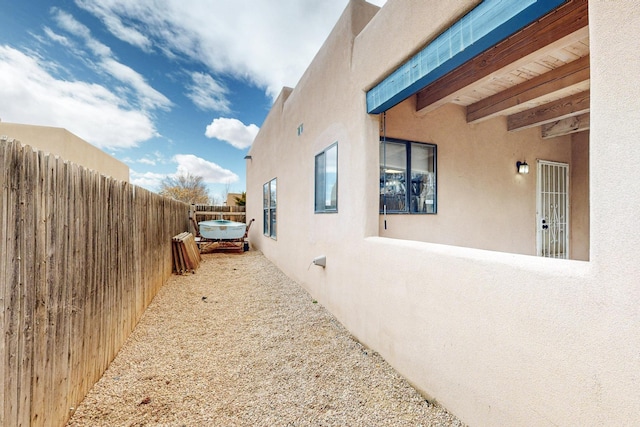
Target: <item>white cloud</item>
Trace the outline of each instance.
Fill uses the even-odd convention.
[[[191,154],[178,154],[173,157],[173,159],[178,165],[176,174],[188,174],[196,176],[201,176],[205,182],[212,183],[231,183],[239,181],[239,176],[231,171],[223,168],[217,164],[206,160]]]
[[[44,27],[44,32],[47,37],[53,41],[60,44],[61,45],[68,48],[72,48],[73,46],[72,42],[66,37],[65,37],[54,32],[51,28],[48,27]]]
[[[118,16],[109,13],[101,6],[99,2],[91,1],[80,1],[77,2],[82,7],[101,19],[110,32],[120,39],[147,52],[152,51],[152,41],[140,31],[125,24]]]
[[[230,102],[226,97],[228,90],[216,81],[209,75],[198,72],[191,73],[192,84],[187,87],[188,91],[187,95],[194,103],[197,107],[203,110],[211,110],[225,113],[230,111]]]
[[[55,65],[47,65],[10,47],[0,45],[0,99],[3,99],[3,120],[10,122],[31,123],[65,128],[98,147],[115,149],[135,146],[141,142],[157,136],[157,132],[149,116],[143,112],[129,109],[122,105],[121,98],[102,86],[83,82],[58,80],[49,73],[47,68],[56,69]]]
[[[152,191],[158,191],[159,188],[162,182],[167,176],[166,174],[155,173],[151,172],[141,173],[130,169],[130,182],[135,185],[148,189]]]
[[[348,0],[327,0],[320,2],[316,0],[219,0],[213,3],[195,0],[104,0],[98,2],[87,0],[76,0],[76,4],[101,19],[114,36],[141,48],[146,48],[145,44],[133,39],[121,30],[126,27],[133,33],[143,33],[167,55],[187,56],[192,60],[205,64],[212,73],[226,73],[240,79],[245,79],[263,88],[273,97],[277,96],[283,86],[295,86],[347,4]],[[371,3],[382,5],[386,0],[375,0]]]
[[[250,147],[258,132],[259,128],[255,124],[245,125],[239,120],[232,118],[216,118],[206,128],[205,135],[209,138],[215,138],[227,142],[231,145],[239,149],[244,149]]]
[[[158,191],[162,183],[165,178],[188,174],[195,176],[201,176],[206,184],[223,184],[227,185],[239,181],[238,175],[229,170],[223,168],[215,163],[206,160],[191,154],[177,154],[171,160],[177,164],[176,172],[172,174],[167,174],[150,172],[142,173],[130,169],[130,181],[131,183],[153,191]]]
[[[107,72],[118,80],[127,84],[131,87],[135,89],[140,101],[141,107],[145,109],[153,109],[158,108],[167,110],[172,103],[169,99],[146,83],[143,77],[133,69],[111,58],[107,58],[102,61],[103,67]]]
[[[143,76],[128,66],[116,60],[110,48],[97,40],[91,34],[90,29],[78,21],[71,15],[57,8],[53,8],[52,11],[54,18],[60,27],[73,35],[82,39],[89,50],[100,59],[99,62],[102,67],[102,70],[112,77],[134,89],[137,98],[141,108],[148,109],[154,109],[158,108],[166,110],[172,105],[171,101],[165,96],[156,90],[147,83]]]
[[[80,37],[85,38],[90,37],[90,32],[89,28],[77,21],[73,16],[66,12],[56,7],[51,8],[51,13],[53,16],[59,27],[72,34]]]
[[[56,21],[61,28],[74,35],[84,40],[87,46],[95,55],[102,56],[111,56],[112,53],[109,47],[92,38],[89,28],[79,22],[71,15],[57,8],[52,8],[52,12]]]
[[[119,39],[148,52],[152,50],[153,43],[146,34],[146,29],[142,26],[140,31],[122,20],[127,21],[127,17],[142,16],[148,15],[150,11],[149,8],[154,8],[153,2],[125,2],[121,4],[107,2],[105,3],[92,0],[76,0],[76,5],[98,17],[105,25],[110,32]]]

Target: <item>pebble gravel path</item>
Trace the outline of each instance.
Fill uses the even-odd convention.
[[[68,426],[393,426],[464,426],[457,418],[438,405],[429,403],[377,354],[358,343],[338,321],[300,286],[288,278],[259,252],[254,250],[240,254],[204,254],[200,267],[194,274],[172,277],[155,298],[132,334],[100,380],[92,389],[69,421]]]

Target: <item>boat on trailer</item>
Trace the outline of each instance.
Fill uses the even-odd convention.
[[[221,219],[216,220],[211,220],[203,221],[198,223],[200,235],[204,238],[214,240],[231,240],[240,239],[244,237],[247,230],[247,225],[243,223]]]
[[[204,250],[230,250],[245,251],[249,250],[248,234],[251,224],[255,221],[252,219],[248,224],[222,219],[197,222],[196,231],[196,243],[201,253]],[[195,221],[192,217],[191,220],[196,227]]]

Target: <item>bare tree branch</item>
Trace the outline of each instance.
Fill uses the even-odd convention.
[[[210,197],[202,176],[195,176],[187,173],[170,177],[166,177],[161,184],[159,194],[166,197],[192,204],[210,204]]]

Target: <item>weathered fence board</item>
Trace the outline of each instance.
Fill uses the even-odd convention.
[[[47,374],[51,369],[48,356],[49,330],[45,300],[47,300],[49,293],[47,278],[47,246],[48,236],[47,217],[45,217],[50,200],[47,196],[50,183],[47,159],[42,152],[38,154],[38,172],[39,184],[37,190],[37,198],[33,204],[38,210],[33,243],[36,256],[36,271],[33,280],[35,289],[34,324],[34,332],[33,336],[34,344],[32,380],[31,388],[32,392],[31,424],[37,425],[44,416],[46,392],[46,386],[42,384],[47,378]]]
[[[33,319],[33,305],[34,301],[33,290],[28,278],[33,276],[32,268],[34,261],[32,251],[26,249],[26,241],[33,238],[32,224],[33,220],[32,205],[30,201],[33,189],[33,157],[26,148],[22,154],[21,159],[22,166],[20,170],[19,177],[22,183],[19,193],[19,215],[17,225],[22,237],[17,239],[19,255],[19,277],[18,281],[19,291],[19,313],[18,320],[20,328],[17,332],[18,342],[18,356],[17,361],[19,369],[18,380],[18,425],[28,425],[30,418],[31,395],[30,391],[33,345],[33,330],[31,326]]]
[[[0,323],[4,332],[0,339],[0,425],[29,425],[36,426],[63,425],[75,408],[111,362],[157,292],[172,273],[173,266],[171,237],[188,229],[188,205],[161,197],[146,190],[99,175],[95,172],[9,141],[0,141]]]
[[[0,144],[0,231],[0,272],[0,283],[8,283],[7,273],[8,269],[7,261],[8,257],[8,231],[7,233],[9,219],[8,214],[9,195],[12,193],[9,190],[9,175],[11,160],[9,156],[10,152],[6,144]],[[5,375],[5,364],[7,359],[7,355],[5,341],[5,337],[0,338],[0,384],[4,385],[6,392],[8,380]],[[0,323],[3,333],[6,331],[6,314],[9,306],[6,302],[6,286],[3,285],[0,289]],[[2,395],[0,398],[0,424],[4,425],[5,404],[6,396]]]
[[[18,416],[19,380],[19,369],[17,361],[18,356],[18,332],[20,328],[18,321],[20,311],[19,276],[18,272],[19,266],[17,258],[19,250],[16,246],[18,239],[17,235],[9,233],[10,230],[17,230],[19,226],[19,191],[18,184],[13,177],[17,175],[19,180],[20,169],[19,152],[9,149],[7,153],[8,159],[7,185],[8,189],[6,208],[6,235],[2,236],[6,243],[4,256],[6,257],[5,270],[5,283],[2,290],[5,302],[4,319],[4,340],[5,352],[2,364],[4,371],[5,385],[4,401],[5,421],[1,425],[6,425],[10,420],[15,425],[19,420]]]

